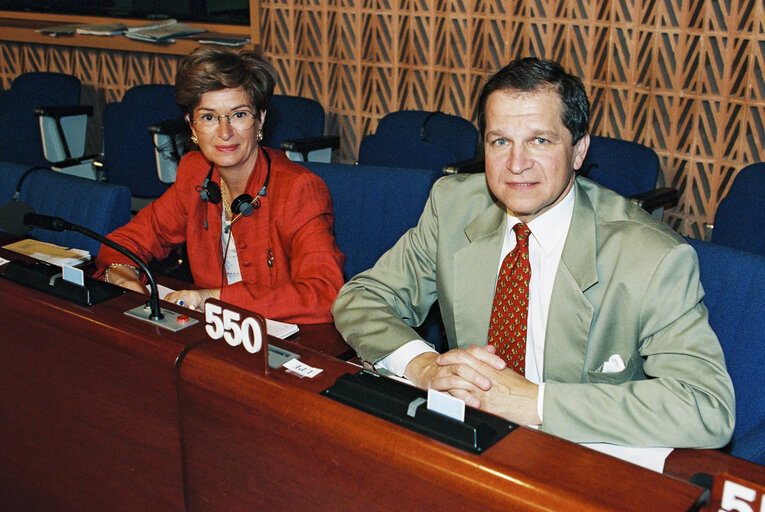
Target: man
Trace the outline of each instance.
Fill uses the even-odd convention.
[[[719,343],[708,324],[694,251],[676,233],[622,197],[574,174],[583,162],[588,146],[589,103],[582,82],[552,62],[529,58],[512,62],[487,81],[479,100],[478,119],[485,150],[486,174],[447,176],[435,184],[418,225],[409,231],[369,270],[356,276],[343,287],[333,307],[336,326],[362,359],[380,368],[406,377],[419,387],[447,391],[471,405],[576,442],[605,442],[628,446],[721,447],[730,439],[734,424],[734,395]],[[506,307],[494,305],[499,270],[520,253],[529,289],[527,305],[521,309],[520,367],[508,368],[505,340],[497,338],[495,314]],[[421,324],[434,300],[438,299],[450,349],[442,355],[420,340],[411,326]]]

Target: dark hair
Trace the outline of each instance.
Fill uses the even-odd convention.
[[[590,104],[582,81],[577,77],[568,73],[556,62],[530,57],[513,61],[494,74],[485,84],[479,97],[477,108],[477,116],[480,133],[482,139],[485,133],[485,111],[487,99],[491,93],[501,90],[511,90],[527,92],[535,91],[549,87],[558,92],[563,104],[562,121],[572,135],[572,143],[577,143],[589,130],[589,120]]]
[[[276,84],[276,72],[272,65],[260,54],[254,51],[244,50],[238,52],[230,49],[208,48],[198,47],[182,59],[178,67],[175,83],[175,98],[182,111],[192,117],[195,106],[199,105],[203,93],[224,89],[242,87],[252,105],[259,113],[267,110]]]

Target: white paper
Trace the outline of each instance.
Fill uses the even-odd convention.
[[[66,248],[53,244],[31,239],[25,239],[7,245],[3,247],[8,250],[29,256],[59,266],[63,265],[74,266],[87,262],[90,258],[89,252],[85,250],[72,248]]]
[[[323,371],[323,369],[312,367],[293,358],[282,365],[289,373],[295,374],[301,377],[305,377],[312,378],[314,377]]]
[[[84,274],[82,270],[66,265],[62,265],[62,276],[64,280],[72,283],[79,286],[84,286]]]
[[[582,446],[613,456],[626,461],[657,472],[662,473],[666,459],[673,449],[671,448],[643,448],[627,447],[603,443],[581,443]]]
[[[427,407],[428,409],[459,421],[464,421],[465,411],[465,402],[449,394],[432,389],[428,389],[428,394]]]

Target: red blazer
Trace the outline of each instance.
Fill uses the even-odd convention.
[[[332,233],[333,215],[331,200],[327,187],[319,177],[288,159],[282,151],[267,149],[272,161],[270,179],[265,196],[261,197],[260,206],[251,216],[240,218],[232,227],[242,278],[241,282],[230,285],[222,283],[221,213],[223,205],[202,201],[199,190],[211,166],[200,151],[190,152],[181,160],[175,182],[162,196],[140,211],[131,222],[111,233],[108,238],[125,246],[146,261],[164,259],[175,246],[186,241],[194,284],[200,288],[221,288],[221,300],[251,310],[267,318],[296,323],[313,323],[332,322],[330,308],[343,282],[342,268],[345,259],[336,244]],[[265,180],[267,169],[266,160],[261,154],[246,186],[246,192],[255,198]],[[133,263],[120,253],[103,245],[96,260],[98,276],[111,263]],[[213,169],[212,179],[220,186],[220,175]]]

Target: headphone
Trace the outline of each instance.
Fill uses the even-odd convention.
[[[267,162],[267,174],[263,185],[254,200],[250,194],[241,194],[234,199],[231,204],[231,211],[234,216],[231,222],[224,229],[224,233],[230,231],[232,225],[243,216],[246,217],[251,215],[254,211],[260,207],[260,197],[266,196],[267,187],[270,179],[271,165],[271,159],[266,150],[261,147],[262,152]],[[197,187],[203,202],[210,202],[214,204],[219,204],[222,198],[222,194],[219,185],[211,180],[214,167],[212,163],[203,184]],[[207,223],[205,220],[205,229],[207,229]]]

